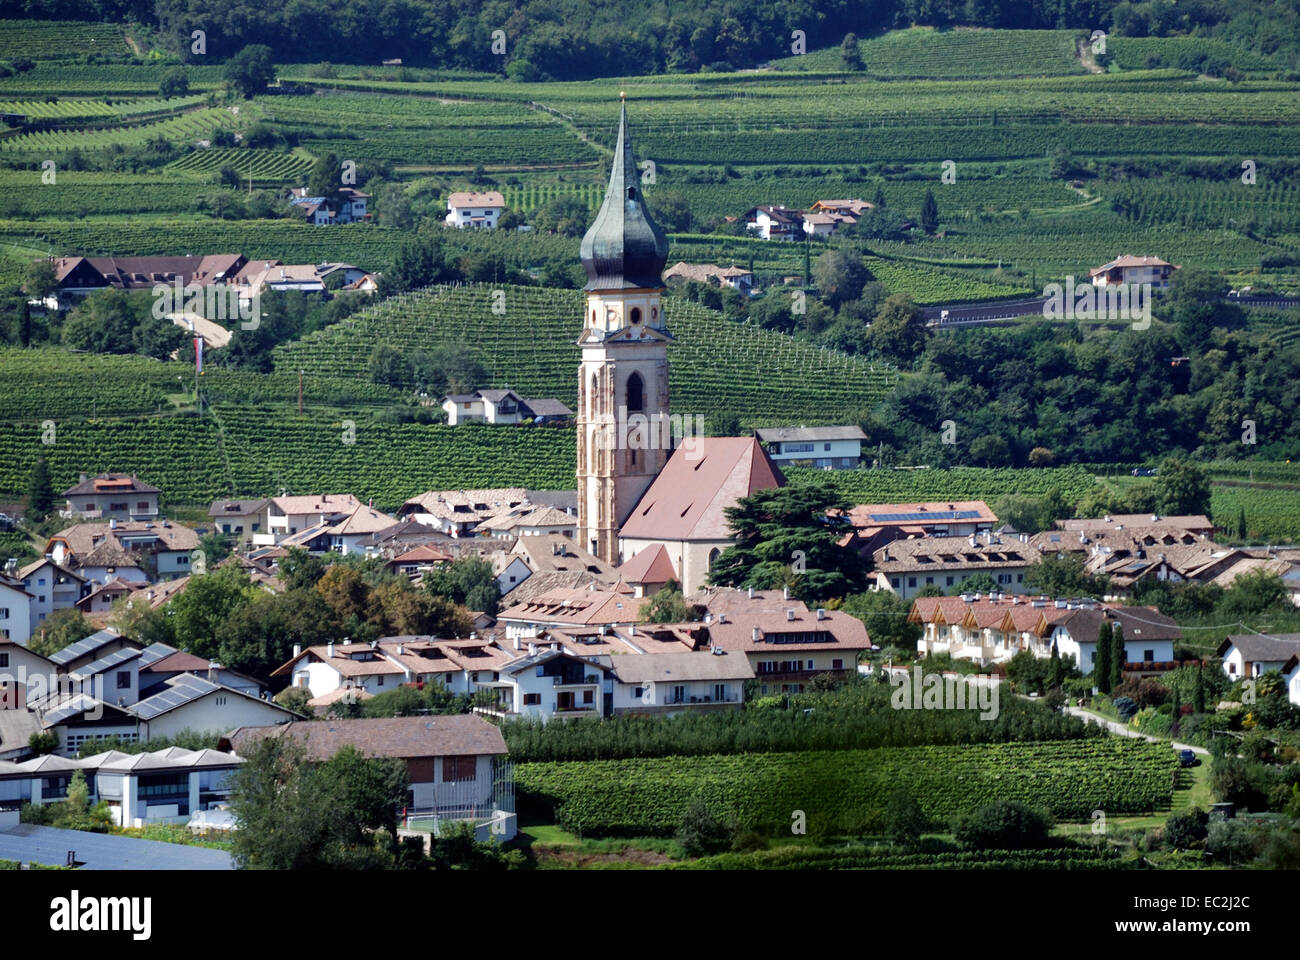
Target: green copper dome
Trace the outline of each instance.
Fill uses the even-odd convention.
[[[628,134],[625,104],[621,109],[619,132],[606,195],[595,220],[581,241],[580,256],[589,279],[584,289],[588,291],[639,288],[663,288],[662,274],[668,255],[667,235],[651,218],[642,196],[641,185]]]

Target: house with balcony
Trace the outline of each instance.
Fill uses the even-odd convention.
[[[507,641],[535,638],[548,628],[616,626],[640,623],[642,607],[649,602],[648,598],[637,597],[629,587],[597,589],[594,583],[587,588],[554,590],[513,605],[498,612],[498,622],[504,629]]]
[[[514,659],[499,671],[500,679],[491,685],[497,696],[493,708],[477,708],[492,715],[536,719],[546,722],[554,718],[601,717],[608,715],[612,709],[612,695],[605,694],[606,678],[610,668],[596,660],[575,655],[559,648],[538,649],[534,644],[528,655]]]
[[[861,445],[867,436],[858,426],[827,426],[823,427],[788,427],[757,429],[755,435],[776,465],[805,464],[824,469],[850,469],[858,466],[861,461]]]
[[[74,570],[92,584],[103,584],[112,579],[143,583],[156,580],[169,580],[190,574],[192,554],[200,547],[198,534],[190,528],[166,520],[125,522],[110,519],[106,522],[89,522],[76,524],[57,533],[47,542],[43,553],[60,566]]]
[[[805,233],[802,211],[781,206],[761,205],[750,208],[745,215],[745,228],[765,240],[803,240]]]
[[[284,539],[313,527],[329,524],[350,514],[362,505],[353,494],[322,494],[318,495],[279,496],[271,498],[267,507],[265,532],[252,534],[253,544],[260,546],[276,546]]]
[[[719,647],[692,652],[632,654],[613,658],[612,678],[613,682],[612,713],[669,714],[707,710],[739,710],[743,704],[745,682],[755,678],[754,670],[746,656],[738,653],[728,653]]]
[[[155,823],[185,823],[197,812],[210,810],[230,799],[229,777],[244,761],[234,753],[209,750],[194,751],[173,747],[139,755],[110,751],[79,759],[49,755],[18,763],[0,763],[0,811],[20,809],[25,802],[38,806],[65,800],[74,774],[80,769],[86,780],[92,804],[106,801],[116,825],[136,828]]]
[[[1135,284],[1150,284],[1154,290],[1169,287],[1171,275],[1178,267],[1155,256],[1136,256],[1125,254],[1099,267],[1090,269],[1089,274],[1093,285],[1101,287]]]
[[[213,525],[214,531],[235,539],[242,544],[252,545],[254,534],[262,533],[267,529],[270,500],[266,498],[260,499],[228,500],[217,500],[210,505],[208,515]]]
[[[83,473],[78,483],[63,492],[67,506],[58,514],[64,519],[93,520],[116,518],[120,520],[152,520],[159,515],[160,489],[137,479],[134,475],[106,473],[90,477]]]
[[[505,515],[528,502],[528,491],[524,488],[486,488],[480,489],[428,491],[408,500],[399,509],[397,518],[412,520],[453,538],[472,536],[475,528],[484,521],[497,516]]]
[[[871,641],[864,622],[839,610],[811,609],[785,591],[734,590],[727,588],[709,588],[689,598],[706,609],[699,648],[718,649],[729,655],[744,655],[754,671],[757,695],[802,692],[810,681],[820,674],[844,680],[856,675],[859,654],[871,649]]]
[[[410,783],[403,818],[407,828],[432,829],[436,834],[443,823],[468,822],[474,825],[477,840],[506,842],[516,835],[514,780],[505,742],[499,728],[479,715],[471,714],[390,718],[336,719],[320,722],[298,722],[272,727],[234,729],[219,741],[218,748],[248,754],[260,740],[270,737],[299,742],[309,761],[327,761],[346,745],[354,748],[367,758],[397,758],[405,763]]]

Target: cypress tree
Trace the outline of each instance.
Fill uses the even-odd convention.
[[[1050,658],[1049,677],[1049,687],[1056,688],[1061,686],[1063,677],[1062,665],[1057,644],[1054,638],[1052,645]]]
[[[1245,540],[1247,536],[1246,514],[1243,505],[1239,510],[1237,521],[1237,537],[1242,540]]]
[[[928,189],[921,205],[920,220],[923,231],[928,235],[934,234],[937,230],[939,219],[939,215],[936,202],[932,192]]]
[[[1111,650],[1110,654],[1111,684],[1112,690],[1123,682],[1123,673],[1125,664],[1127,660],[1122,625],[1116,621],[1112,628]]]
[[[1094,684],[1101,693],[1110,693],[1111,687],[1110,652],[1111,636],[1110,625],[1103,620],[1098,633],[1093,670]]]
[[[1205,694],[1203,676],[1203,664],[1198,666],[1193,692],[1193,709],[1195,714],[1201,714],[1205,712]]]
[[[1177,736],[1179,732],[1181,703],[1177,687],[1173,691],[1172,698],[1171,735]]]
[[[41,520],[51,512],[55,503],[55,494],[48,464],[44,457],[40,457],[33,467],[29,476],[27,515],[33,522]]]

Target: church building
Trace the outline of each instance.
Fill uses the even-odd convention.
[[[633,155],[624,103],[607,191],[597,216],[581,242],[580,256],[588,277],[579,371],[577,430],[578,543],[607,562],[621,564],[647,548],[665,556],[686,593],[704,586],[710,561],[731,543],[722,510],[755,491],[785,484],[783,476],[754,438],[694,438],[675,451],[669,426],[668,346],[674,340],[664,321],[661,298],[668,237],[649,215]]]

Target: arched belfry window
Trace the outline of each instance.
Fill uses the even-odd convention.
[[[591,380],[591,384],[589,396],[589,407],[590,415],[594,416],[598,408],[598,384],[597,375],[593,372]]]
[[[644,408],[644,386],[641,376],[637,373],[632,373],[627,382],[627,400],[626,405],[628,412],[641,412]]]
[[[640,308],[633,307],[631,311],[631,322],[633,325],[640,324],[642,319],[642,313]]]

